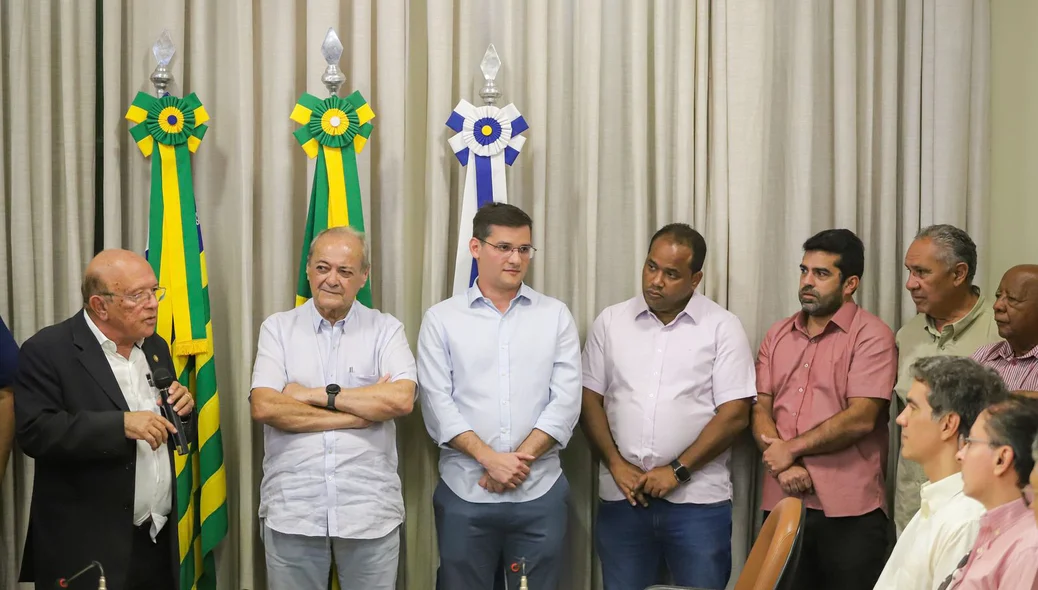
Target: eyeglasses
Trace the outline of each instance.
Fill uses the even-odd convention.
[[[511,244],[503,243],[494,244],[481,239],[479,241],[495,249],[500,254],[504,256],[510,256],[512,252],[518,252],[521,258],[532,259],[537,249],[530,245],[512,246]]]
[[[164,298],[166,291],[166,287],[156,287],[131,294],[118,294],[110,292],[99,293],[104,296],[121,298],[130,303],[131,305],[136,306],[143,304],[149,296],[154,296],[157,302],[161,302]]]
[[[960,434],[958,438],[958,447],[961,449],[965,448],[971,444],[986,445],[993,447],[1002,446],[1002,443],[995,442],[995,441],[973,438]]]

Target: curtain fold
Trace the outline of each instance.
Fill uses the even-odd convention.
[[[647,242],[659,225],[684,220],[704,233],[709,247],[702,292],[739,315],[754,347],[772,322],[795,312],[800,243],[819,229],[848,226],[866,242],[866,269],[858,301],[894,327],[915,312],[903,289],[903,253],[919,226],[945,221],[965,227],[983,249],[988,168],[989,0],[879,0],[875,2],[523,0],[355,0],[106,2],[100,39],[94,39],[95,3],[12,1],[0,5],[0,113],[0,215],[0,311],[20,341],[77,309],[80,274],[92,252],[95,136],[102,138],[104,246],[144,251],[149,167],[132,142],[123,116],[136,91],[153,92],[151,45],[168,28],[178,48],[172,64],[174,95],[196,92],[212,116],[209,133],[193,160],[199,216],[205,237],[232,531],[217,553],[221,589],[264,589],[263,553],[256,522],[263,435],[250,419],[248,397],[258,326],[268,314],[291,307],[313,167],[295,141],[289,114],[302,91],[325,97],[320,43],[331,25],[343,41],[344,93],[360,90],[375,112],[373,135],[357,162],[373,254],[372,285],[375,305],[401,319],[413,346],[424,310],[449,295],[463,175],[447,143],[446,118],[461,97],[477,103],[483,81],[477,64],[492,41],[504,61],[497,83],[530,123],[527,145],[508,174],[510,200],[532,215],[538,256],[527,281],[535,288],[567,302],[583,334],[602,308],[637,294]],[[436,452],[417,410],[398,424],[406,518],[399,589],[432,590],[437,559],[431,497],[437,478]],[[593,541],[596,490],[594,458],[579,433],[562,455],[572,488],[567,569],[561,586],[569,590],[601,588]],[[758,511],[759,456],[748,436],[738,442],[732,461],[734,490],[733,581],[752,542]],[[4,482],[0,518],[0,543],[21,555],[32,463],[19,456]],[[104,97],[101,128],[95,130],[93,89],[99,85]],[[3,552],[4,581],[13,586],[15,554]],[[64,136],[61,144],[37,141],[43,129]],[[101,51],[102,72],[93,70],[96,50]]]

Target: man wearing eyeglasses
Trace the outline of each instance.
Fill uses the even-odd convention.
[[[433,497],[440,557],[437,587],[446,590],[483,590],[493,587],[495,574],[522,557],[526,562],[508,573],[507,588],[517,588],[524,569],[531,589],[556,590],[563,562],[569,485],[561,469],[559,450],[568,443],[580,411],[580,354],[577,330],[569,310],[562,302],[537,292],[523,282],[535,250],[531,244],[532,221],[525,212],[508,204],[492,203],[481,208],[474,217],[469,250],[476,263],[478,277],[468,290],[429,308],[422,323],[418,347],[418,371],[423,415],[429,434],[440,447],[440,480]]]
[[[995,372],[968,358],[952,356],[933,356],[917,359],[908,370],[913,382],[906,395],[906,406],[896,419],[901,429],[901,456],[920,465],[928,480],[921,485],[919,505],[923,508],[914,514],[901,535],[876,584],[875,590],[895,590],[911,588],[932,590],[951,574],[976,539],[984,506],[963,493],[963,477],[956,456],[977,417],[985,407],[1004,400],[1008,394],[1002,381]]]
[[[1038,400],[1016,396],[1010,397],[983,410],[974,423],[968,437],[964,437],[957,456],[962,468],[964,494],[980,502],[986,509],[980,520],[979,533],[969,552],[964,555],[955,571],[939,586],[939,590],[1038,590],[1038,534],[1026,497],[1026,489],[1034,464],[1031,447],[1038,430]]]
[[[159,304],[164,294],[147,260],[126,250],[105,250],[89,263],[82,284],[83,310],[66,321],[43,329],[23,344],[15,387],[16,436],[21,449],[35,460],[35,477],[21,581],[47,587],[98,560],[112,590],[171,590],[179,587],[179,545],[177,535],[175,476],[171,436],[176,428],[159,413],[160,393],[149,383],[152,365],[174,372],[167,343],[155,333]],[[190,419],[195,403],[186,388],[175,382],[169,390],[169,402],[180,416]]]

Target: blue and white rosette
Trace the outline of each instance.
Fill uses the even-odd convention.
[[[507,202],[507,191],[505,175],[505,165],[512,165],[525,142],[525,137],[520,136],[529,126],[513,104],[500,108],[493,106],[476,107],[463,99],[458,104],[445,124],[457,133],[449,139],[449,143],[459,161],[467,168],[462,200],[453,293],[465,292],[475,281],[477,269],[469,251],[473,218],[479,208],[490,202]]]

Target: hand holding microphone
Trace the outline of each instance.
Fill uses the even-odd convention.
[[[175,429],[174,437],[177,453],[181,455],[187,455],[189,451],[187,435],[181,416],[189,414],[194,409],[194,401],[188,389],[175,380],[168,370],[160,367],[155,369],[152,378],[153,385],[159,390],[161,398],[158,402],[165,418]]]

